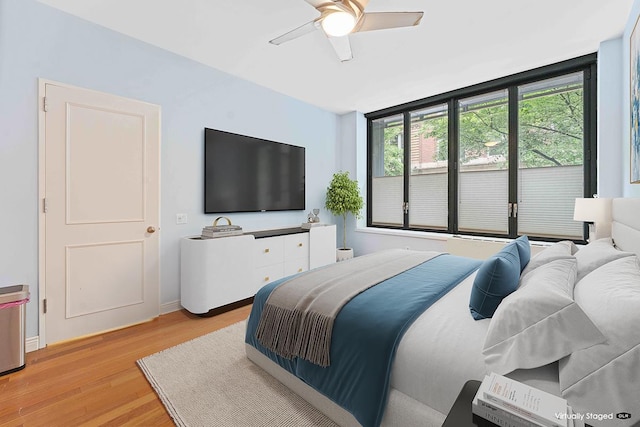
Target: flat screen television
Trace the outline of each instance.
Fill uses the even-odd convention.
[[[256,138],[213,129],[205,128],[204,169],[204,213],[259,212],[268,211],[305,210],[305,148],[297,146]]]

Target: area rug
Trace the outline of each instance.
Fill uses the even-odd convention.
[[[336,427],[337,425],[275,379],[247,359],[244,349],[245,322],[240,322],[228,327],[141,359],[137,363],[156,392],[177,426],[194,427],[245,427],[271,426],[300,427]]]

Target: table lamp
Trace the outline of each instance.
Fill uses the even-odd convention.
[[[589,225],[589,241],[611,236],[611,210],[612,198],[575,198],[574,216],[573,220],[587,222]]]

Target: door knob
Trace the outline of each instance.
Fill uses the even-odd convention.
[[[151,234],[155,232],[156,231],[155,227],[151,226],[149,226],[146,231],[147,231],[147,233]]]

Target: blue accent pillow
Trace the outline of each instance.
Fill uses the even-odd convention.
[[[502,299],[517,289],[521,270],[521,265],[519,244],[515,241],[505,246],[501,251],[484,261],[478,270],[472,288],[469,306],[472,316],[476,320],[492,317]]]
[[[527,236],[524,235],[515,240],[515,242],[517,247],[520,260],[520,272],[524,269],[529,262],[531,257],[531,250],[529,241]]]

